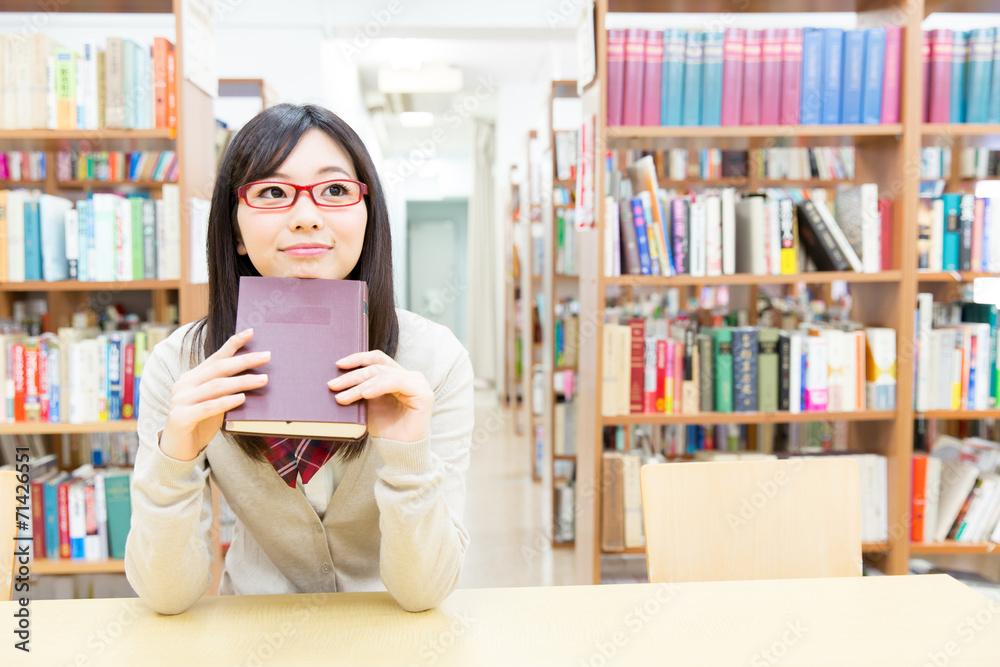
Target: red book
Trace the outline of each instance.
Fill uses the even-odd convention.
[[[48,357],[49,351],[48,340],[41,338],[38,343],[38,347],[37,358],[38,362],[37,377],[39,405],[39,419],[43,422],[49,422],[49,394],[48,371]]]
[[[727,28],[724,33],[723,87],[722,91],[721,122],[722,126],[739,126],[741,122],[745,37],[745,30],[740,28]]]
[[[643,103],[643,90],[645,62],[645,47],[646,31],[642,29],[628,29],[625,47],[622,124],[628,126],[637,126],[641,124]],[[658,90],[650,93],[660,94]]]
[[[923,83],[922,116],[923,122],[929,122],[931,102],[931,76],[932,68],[931,64],[932,44],[932,40],[930,31],[923,31],[922,53]]]
[[[658,30],[647,30],[645,48],[644,89],[641,124],[645,126],[659,126],[661,119],[661,87],[664,51],[663,31]]]
[[[892,252],[893,208],[892,201],[888,199],[880,199],[878,202],[878,207],[881,225],[880,246],[881,252],[881,263],[880,270],[884,271],[892,269]]]
[[[673,384],[674,388],[673,393],[673,406],[675,415],[683,412],[682,391],[682,385],[684,377],[684,344],[680,342],[674,342],[674,353]]]
[[[607,126],[622,126],[623,96],[626,30],[607,30],[607,66],[608,70],[607,99]]]
[[[783,68],[782,57],[784,36],[782,30],[775,28],[763,30],[763,39],[761,49],[761,76],[760,117],[759,121],[761,125],[776,125],[779,121],[780,100],[782,87],[781,77]]]
[[[779,123],[786,125],[798,125],[800,120],[802,52],[803,32],[801,28],[790,28],[784,30],[784,39],[782,47],[782,70],[780,113]]]
[[[630,383],[630,413],[644,413],[644,348],[645,344],[644,333],[645,324],[642,318],[634,318],[629,320],[631,336]]]
[[[21,422],[26,421],[25,399],[26,385],[25,362],[25,351],[24,344],[20,343],[14,343],[11,349],[11,360],[13,364],[12,373],[12,377],[14,381],[14,417],[16,422]]]
[[[59,549],[60,559],[69,559],[71,555],[69,532],[68,487],[77,480],[71,477],[58,485],[57,489],[59,537]]]
[[[881,119],[881,123],[899,123],[900,84],[901,80],[902,34],[902,27],[886,25],[886,41]],[[926,84],[924,90],[927,90]]]
[[[673,341],[668,339],[665,341],[666,347],[666,358],[664,390],[665,392],[665,410],[666,414],[672,414],[676,412],[675,405],[676,398],[674,392],[674,370],[675,366],[674,355],[675,350]]]
[[[368,349],[368,286],[364,281],[242,276],[240,280],[235,331],[254,328],[254,335],[240,350],[241,354],[270,351],[270,361],[250,372],[268,374],[268,382],[260,388],[246,391],[244,403],[225,414],[223,429],[228,432],[265,436],[281,436],[326,439],[361,440],[367,433],[367,403],[363,400],[341,405],[327,383],[352,369],[342,370],[336,364],[337,360]]]
[[[659,338],[656,343],[656,393],[655,412],[663,414],[666,409],[665,385],[666,379],[667,349],[667,341]]]
[[[749,28],[746,32],[744,55],[743,94],[741,115],[742,125],[760,125],[761,95],[761,66],[763,35],[763,31]]]
[[[167,84],[166,88],[167,104],[167,128],[176,129],[177,125],[177,88],[175,46],[167,40],[166,45],[166,80]]]
[[[927,456],[914,455],[912,461],[912,477],[911,538],[912,542],[925,542],[925,528],[924,523],[926,503],[926,482]]]
[[[155,95],[154,106],[155,128],[168,128],[167,79],[167,40],[162,37],[154,37],[152,52],[152,59],[154,78],[154,91]]]
[[[33,480],[30,482],[31,492],[30,500],[32,523],[32,533],[33,557],[39,559],[44,558],[45,554],[45,540],[44,489],[46,478],[50,477],[50,473],[44,476]]]
[[[134,355],[135,351],[134,344],[129,343],[125,348],[124,355],[124,366],[122,394],[122,419],[133,419],[135,414],[133,402],[134,398]]]
[[[948,123],[950,119],[950,104],[952,61],[952,48],[953,38],[951,30],[943,29],[930,31],[930,83],[930,97],[928,103],[928,120],[932,123]]]

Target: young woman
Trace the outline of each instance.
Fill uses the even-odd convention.
[[[157,612],[176,615],[191,606],[211,584],[213,566],[211,476],[238,519],[220,582],[220,594],[264,594],[388,590],[405,610],[418,611],[436,606],[457,586],[469,538],[463,520],[473,420],[473,373],[467,352],[448,329],[394,306],[389,218],[383,192],[370,156],[355,132],[336,115],[320,107],[282,104],[261,112],[235,135],[223,159],[213,193],[208,242],[209,316],[180,328],[153,349],[143,370],[138,415],[139,444],[131,487],[132,518],[125,556],[126,575],[136,592]],[[245,392],[266,385],[267,353],[237,354],[253,331],[234,331],[240,275],[365,280],[369,291],[369,352],[349,356],[337,362],[347,372],[320,389],[333,391],[341,404],[367,399],[369,438],[358,444],[235,436],[220,431],[225,412],[243,403]]]

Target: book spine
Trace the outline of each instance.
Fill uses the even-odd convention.
[[[666,412],[666,400],[667,352],[668,342],[662,338],[656,338],[656,387],[655,412],[662,414]]]
[[[29,502],[32,522],[32,554],[34,558],[41,558],[46,553],[45,536],[46,538],[45,525],[44,500],[44,482],[37,480],[30,481],[30,498]]]
[[[973,194],[962,194],[959,212],[960,236],[959,259],[959,270],[964,271],[972,271],[972,245],[974,221],[975,197]]]
[[[631,341],[630,379],[629,392],[630,399],[629,406],[629,413],[635,414],[644,412],[644,364],[645,350],[644,323],[642,319],[634,318],[629,321]]]
[[[758,408],[758,349],[757,330],[751,327],[740,327],[733,330],[732,352],[733,356],[733,376],[734,412],[755,412]]]
[[[45,544],[44,557],[53,560],[60,558],[59,522],[58,505],[58,488],[49,480],[44,483]]]
[[[866,390],[869,410],[893,410],[896,406],[896,343],[895,330],[886,328],[868,328],[866,332],[866,375],[867,379]]]
[[[929,116],[931,89],[931,52],[932,48],[930,35],[930,31],[922,31],[922,48],[921,52],[922,74],[922,122],[929,122]]]
[[[121,410],[121,418],[126,420],[135,418],[134,401],[134,344],[128,343],[124,349],[124,373],[122,387]]]
[[[703,57],[703,74],[701,114],[701,126],[721,126],[721,115],[723,87],[724,32],[705,32],[704,36]]]
[[[799,227],[800,239],[805,249],[816,264],[818,269],[826,271],[845,271],[850,270],[850,266],[816,208],[814,202],[807,200],[799,204]]]
[[[928,118],[930,123],[946,123],[950,122],[951,105],[950,101],[951,85],[953,36],[951,30],[943,29],[930,31],[931,50],[930,55],[930,95],[928,107]]]
[[[715,411],[727,413],[733,412],[733,402],[734,398],[733,387],[733,330],[723,328],[713,331],[715,380],[714,384],[715,396]]]
[[[168,121],[167,96],[167,52],[166,39],[162,37],[154,37],[152,55],[154,90],[154,128],[169,128]]]
[[[974,123],[987,123],[988,111],[988,105],[992,72],[994,31],[990,29],[977,29],[970,32],[970,51],[968,64],[967,110],[967,122]]]
[[[641,126],[643,102],[643,91],[645,59],[645,52],[646,30],[636,28],[627,30],[625,49],[622,118],[622,123],[627,126]]]
[[[780,109],[780,101],[782,89],[782,52],[783,30],[775,28],[770,28],[763,31],[761,50],[760,108],[759,121],[761,125],[775,125],[779,123]]]
[[[657,354],[656,347],[657,341],[651,326],[647,326],[645,331],[643,369],[643,413],[652,414],[656,412],[656,400],[657,388],[656,384],[657,370]]]
[[[801,89],[800,122],[804,125],[811,125],[820,124],[822,119],[823,97],[823,59],[824,43],[823,30],[814,28],[803,28],[803,47]]]
[[[795,242],[796,235],[795,224],[795,212],[792,200],[786,198],[778,201],[778,222],[780,237],[780,262],[781,274],[793,275],[798,272]]]
[[[690,273],[690,264],[688,236],[688,216],[689,207],[686,199],[678,198],[672,201],[673,243],[673,258],[677,275],[685,275]]]
[[[743,91],[744,54],[745,42],[745,30],[740,28],[726,28],[724,35],[723,83],[720,121],[722,126],[741,126],[741,118]]]
[[[39,340],[37,350],[37,380],[39,411],[39,420],[43,422],[50,422],[50,410],[48,372],[48,360],[49,352],[47,339],[43,337]]]
[[[635,227],[640,257],[640,261],[643,275],[659,275],[658,267],[653,264],[655,250],[653,248],[654,239],[650,239],[643,209],[640,198],[634,197],[631,201],[631,206],[633,222]]]
[[[747,29],[745,35],[744,58],[743,93],[741,113],[742,125],[757,125],[761,123],[760,117],[761,103],[761,79],[763,36],[763,31],[755,29]]]
[[[786,125],[797,125],[800,121],[800,110],[802,90],[803,31],[801,28],[788,28],[783,31],[782,60],[780,115],[780,123]]]
[[[661,124],[668,126],[681,126],[683,121],[684,97],[684,87],[687,33],[682,29],[669,29],[664,32],[664,70],[662,83],[665,99],[661,99]]]
[[[626,30],[607,30],[607,65],[608,69],[607,108],[607,121],[609,126],[622,126],[623,114],[623,104]]]
[[[902,26],[886,26],[884,68],[882,108],[882,123],[899,123],[900,87],[901,79],[902,41]]]
[[[661,96],[655,92],[661,90],[664,52],[663,33],[658,30],[648,30],[646,34],[645,50],[644,85],[641,119],[641,124],[645,126],[660,126],[661,114]]]
[[[698,375],[697,379],[699,390],[699,411],[704,412],[711,412],[714,408],[714,387],[713,368],[714,364],[713,353],[713,340],[708,334],[697,334],[696,339],[699,361]]]
[[[804,388],[805,394],[804,409],[808,412],[826,412],[828,403],[828,372],[826,340],[818,336],[809,336],[805,339],[806,353],[806,368],[804,378]]]
[[[965,123],[965,101],[966,95],[965,88],[966,66],[968,58],[968,33],[956,30],[952,34],[952,64],[949,121],[953,123]]]
[[[58,485],[57,490],[57,511],[59,527],[59,559],[69,559],[71,556],[71,552],[69,528],[69,490],[70,482],[68,481]]]
[[[688,31],[687,36],[684,75],[683,110],[683,117],[682,121],[684,126],[698,126],[701,120],[701,115],[704,33],[697,31]]]
[[[789,411],[790,407],[791,354],[791,338],[787,332],[779,332],[778,353],[779,364],[778,375],[778,410],[783,411]]]
[[[992,123],[1000,123],[1000,30],[994,30],[993,51],[991,66],[991,79],[990,94],[988,100],[987,122]]]
[[[839,124],[842,120],[841,97],[842,85],[844,46],[844,30],[837,28],[829,28],[824,30],[823,63],[824,67],[823,80],[822,117],[822,124]]]
[[[779,399],[779,357],[778,353],[779,333],[777,329],[764,328],[758,330],[758,409],[763,412],[773,412],[778,409]]]
[[[865,30],[847,30],[844,34],[842,109],[841,119],[844,124],[860,124],[863,92],[864,86]]]
[[[865,48],[863,94],[862,103],[861,122],[865,124],[879,124],[881,120],[882,87],[883,83],[885,56],[885,28],[877,27],[865,30]]]
[[[622,243],[622,261],[626,275],[638,275],[642,274],[641,256],[638,245],[637,231],[631,214],[631,202],[624,201],[618,202],[619,214],[619,224]]]

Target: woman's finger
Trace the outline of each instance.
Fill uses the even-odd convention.
[[[379,364],[362,367],[344,374],[329,381],[328,386],[334,390],[340,390],[347,389],[360,383],[374,376],[379,373],[390,372],[398,372],[400,368]]]
[[[402,368],[396,361],[380,350],[370,350],[370,351],[355,353],[341,359],[336,362],[338,366],[343,369],[380,364],[397,368]]]

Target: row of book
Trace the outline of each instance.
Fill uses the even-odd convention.
[[[18,182],[23,181],[45,181],[47,172],[46,167],[47,157],[45,151],[5,151],[0,153],[0,181]]]
[[[978,147],[966,147],[958,150],[958,164],[954,176],[963,179],[988,179],[1000,176],[1000,151],[993,149]],[[946,179],[952,177],[952,150],[948,148],[934,147],[923,147],[921,151],[921,179]]]
[[[39,336],[28,336],[22,333],[0,334],[0,400],[4,407],[1,422],[88,423],[136,418],[140,383],[144,364],[152,347],[167,337],[172,330],[172,325],[147,324],[134,331],[102,332],[96,328],[62,327],[57,334],[45,333]]]
[[[554,262],[554,270],[557,275],[577,275],[579,271],[579,253],[576,232],[576,210],[571,206],[558,206],[554,212],[555,249]]]
[[[915,542],[937,542],[952,540],[962,543],[1000,542],[1000,443],[974,437],[960,439],[944,435],[936,440],[929,454],[915,453],[912,461],[911,526],[911,539]]]
[[[769,327],[724,327],[697,329],[690,321],[634,317],[622,322],[605,322],[603,340],[602,416],[610,417],[637,414],[694,414],[712,412],[851,412],[865,410],[893,410],[896,406],[896,336],[893,328],[865,327],[849,322],[834,326],[803,325],[801,330],[787,331]]]
[[[559,130],[553,132],[554,137],[555,169],[555,179],[564,181],[576,179],[576,174],[578,159],[578,137],[579,133],[575,130]]]
[[[619,29],[607,30],[608,84],[607,93],[608,125],[722,126],[899,123],[899,100],[902,45],[902,27],[890,26],[846,31],[838,28],[746,29],[732,27],[722,31]]]
[[[576,387],[577,375],[575,371],[569,370],[562,370],[553,372],[553,387],[555,394],[555,401],[553,407],[553,454],[557,456],[576,455],[576,436],[577,432],[576,421]]]
[[[61,151],[56,154],[56,174],[59,181],[77,180],[111,182],[142,181],[175,182],[179,175],[179,165],[176,151],[117,151],[79,152]]]
[[[140,129],[177,128],[177,92],[175,46],[165,37],[155,37],[151,46],[126,38],[108,37],[102,49],[96,41],[86,41],[81,55],[61,47],[48,35],[37,33],[30,35],[0,34],[0,54],[5,66],[0,72],[0,88],[5,92],[0,107],[0,129],[19,129],[98,130],[104,128]]]
[[[125,547],[131,523],[130,485],[132,470],[128,468],[96,468],[88,464],[71,471],[49,470],[31,478],[30,489],[32,552],[35,559],[65,560],[93,562],[124,558]]]
[[[660,179],[676,181],[755,177],[765,179],[811,180],[853,180],[855,172],[855,148],[851,146],[839,147],[786,147],[759,149],[750,151],[726,150],[709,148],[696,150],[682,149],[668,149],[653,154]],[[612,171],[612,156],[608,155],[608,172]],[[625,164],[633,162],[638,158],[629,159],[626,155]]]
[[[1000,272],[1000,202],[993,198],[977,197],[973,194],[945,193],[939,197],[920,197],[917,217],[918,239],[918,270],[936,271],[973,271]]]
[[[145,193],[126,196],[110,193],[88,193],[87,198],[74,202],[65,198],[28,190],[0,190],[0,240],[5,241],[5,252],[0,252],[0,279],[8,282],[76,280],[85,281],[127,281],[148,279],[171,280],[180,279],[180,190],[176,184],[163,184],[161,198],[155,200]]]
[[[923,31],[922,63],[923,67],[923,93],[922,116],[924,122],[939,123],[1000,123],[1000,32],[995,28],[981,28],[968,31],[941,29]]]
[[[639,473],[643,464],[663,462],[662,456],[649,456],[640,452],[604,451],[602,455],[600,526],[601,551],[612,553],[645,546]],[[875,542],[888,540],[888,461],[885,456],[860,453],[837,452],[828,454],[854,459],[859,467],[860,521],[862,542]],[[755,452],[700,451],[695,454],[693,463],[677,463],[672,465],[696,465],[700,462],[743,460],[776,460],[780,455]],[[779,458],[808,458],[810,455],[795,455],[785,453]]]
[[[998,309],[996,305],[966,302],[934,303],[932,293],[920,293],[917,298],[915,321],[917,340],[914,370],[915,376],[914,409],[918,412],[933,410],[984,410],[998,405],[998,382],[1000,374],[997,367],[998,351]]]
[[[555,368],[566,367],[571,367],[575,368],[578,364],[579,342],[579,299],[575,297],[570,297],[556,302],[554,310],[554,355],[553,360]]]

